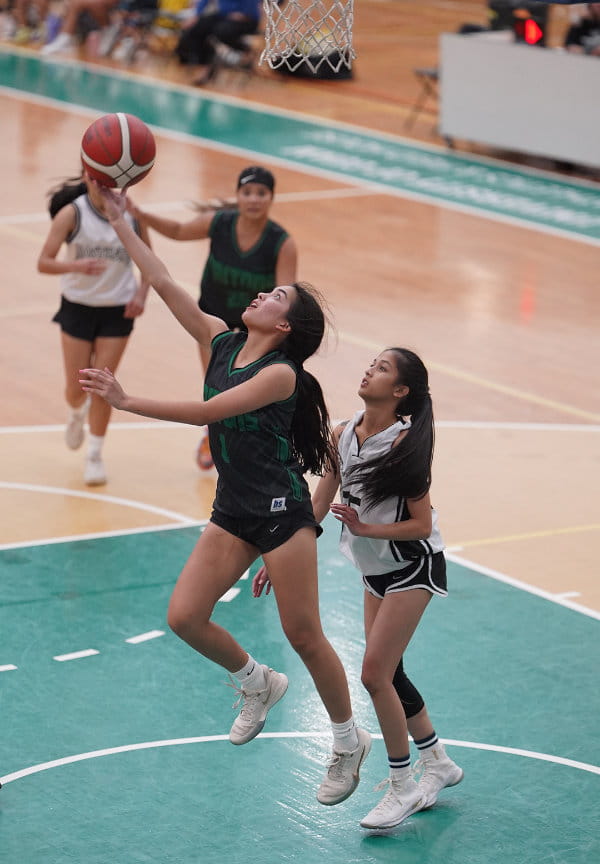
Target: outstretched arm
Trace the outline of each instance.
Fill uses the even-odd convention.
[[[143,279],[153,286],[175,317],[199,344],[208,347],[215,335],[228,329],[224,321],[214,316],[208,315],[201,310],[191,296],[174,281],[162,260],[142,241],[123,217],[126,207],[126,191],[119,194],[108,188],[96,184],[104,200],[108,218],[127,251],[140,270]]]
[[[100,396],[115,408],[151,418],[195,425],[203,425],[257,410],[269,404],[290,398],[296,386],[296,374],[288,364],[278,363],[267,367],[256,374],[253,378],[215,396],[205,402],[189,401],[168,402],[127,395],[108,367],[103,370],[93,369],[81,369],[79,382],[83,390]]]

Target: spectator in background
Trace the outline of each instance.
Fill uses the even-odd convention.
[[[205,11],[210,4],[210,0],[197,0],[194,16],[185,24],[175,52],[181,64],[194,67],[192,83],[201,87],[211,79],[215,54],[215,44],[221,43],[244,54],[247,48],[241,40],[243,36],[255,33],[260,19],[261,0],[217,0],[215,11]]]
[[[588,3],[586,14],[582,16],[580,20],[569,28],[565,38],[565,49],[571,52],[591,55],[596,56],[600,56],[600,3]]]
[[[97,23],[99,28],[107,27],[111,10],[118,5],[119,0],[69,0],[65,10],[65,13],[60,31],[55,38],[42,48],[41,54],[48,55],[72,50],[76,43],[76,35],[80,17],[83,13],[87,13],[93,21]]]
[[[25,44],[36,39],[43,39],[45,32],[45,24],[48,13],[49,0],[15,0],[12,12],[16,28],[14,36],[14,41],[18,44]]]

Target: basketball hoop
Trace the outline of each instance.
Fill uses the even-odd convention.
[[[285,67],[293,72],[304,63],[314,75],[324,63],[335,73],[344,66],[349,69],[356,55],[352,45],[353,0],[262,0],[265,16],[265,47],[260,58],[260,64],[266,62],[273,69]]]

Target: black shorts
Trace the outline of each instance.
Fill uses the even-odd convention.
[[[438,552],[431,556],[427,556],[410,562],[407,566],[399,570],[384,574],[367,576],[363,575],[363,583],[367,591],[374,596],[382,599],[387,593],[394,593],[417,588],[421,588],[442,596],[447,596],[446,562],[443,552]]]
[[[94,342],[96,338],[117,338],[129,336],[133,329],[134,319],[124,317],[125,305],[95,307],[72,302],[62,296],[60,309],[51,320],[60,324],[62,331],[75,338],[90,342]]]
[[[288,513],[283,513],[266,517],[233,517],[213,508],[210,521],[236,537],[256,547],[261,554],[270,552],[287,542],[299,529],[307,526],[315,528],[317,538],[323,531],[310,510],[304,510]]]

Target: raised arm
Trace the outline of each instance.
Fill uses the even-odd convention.
[[[288,236],[280,248],[276,265],[276,285],[292,285],[297,279],[297,250],[295,242],[291,236]]]
[[[165,264],[136,234],[124,218],[126,206],[126,192],[119,194],[110,189],[97,185],[104,199],[107,215],[113,227],[127,251],[140,270],[143,279],[151,284],[179,322],[201,345],[209,347],[214,336],[228,328],[225,322],[215,316],[211,316],[201,311],[193,298],[173,280]]]

